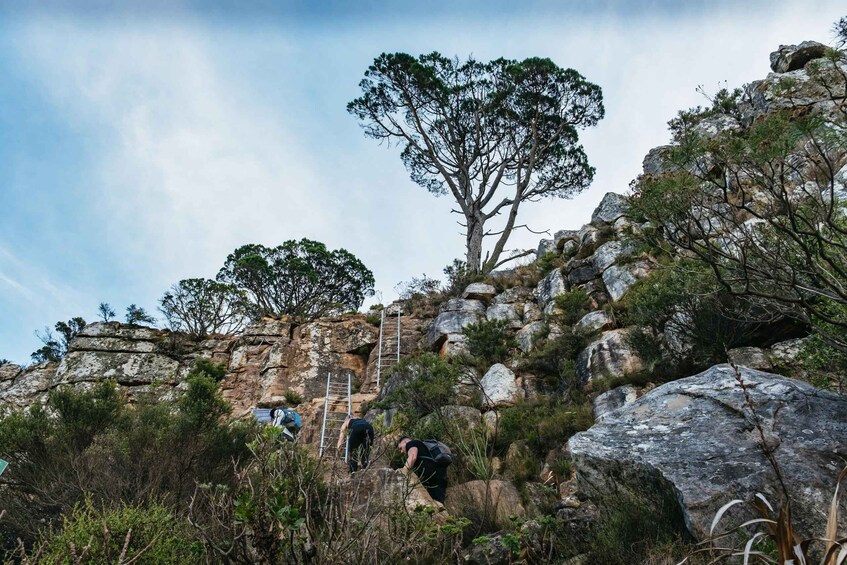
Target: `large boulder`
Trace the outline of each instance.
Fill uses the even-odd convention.
[[[533,321],[521,328],[515,335],[515,339],[518,344],[518,346],[525,354],[531,351],[540,335],[545,331],[546,325],[543,321]]]
[[[483,377],[480,383],[482,388],[481,392],[483,405],[490,408],[511,405],[521,398],[521,392],[517,385],[516,377],[514,373],[504,365],[499,363],[492,366]]]
[[[601,273],[614,264],[619,262],[623,259],[631,256],[635,249],[634,243],[630,242],[623,242],[619,240],[613,240],[599,246],[596,250],[592,257],[593,264],[597,272]]]
[[[609,192],[604,195],[598,207],[592,213],[591,223],[595,225],[602,223],[608,224],[612,224],[619,218],[625,216],[629,206],[627,198],[620,194]]]
[[[464,291],[462,295],[463,300],[464,299],[488,301],[495,296],[496,292],[495,287],[487,283],[477,282],[469,285]]]
[[[602,278],[611,299],[614,301],[620,300],[634,283],[648,275],[652,271],[652,267],[647,261],[635,261],[635,262],[622,265],[613,265],[607,268],[602,274]]]
[[[535,296],[538,302],[543,308],[555,298],[560,295],[566,292],[568,288],[564,277],[560,269],[557,268],[546,275],[538,284],[535,291]]]
[[[602,422],[568,440],[581,491],[596,499],[619,494],[638,496],[650,492],[677,501],[688,529],[696,539],[706,539],[712,519],[719,508],[735,497],[750,501],[756,493],[763,493],[775,504],[781,498],[776,476],[760,445],[760,435],[734,369],[729,365],[717,365],[700,374],[662,385],[632,403],[608,414]],[[847,396],[819,389],[800,381],[741,367],[739,373],[754,408],[767,444],[772,451],[790,494],[795,528],[804,537],[821,535],[837,477],[847,457]],[[723,526],[736,525],[745,517],[741,508],[735,506],[722,521]],[[840,516],[847,516],[847,499],[841,497]],[[839,536],[846,535],[847,523],[841,519]]]
[[[770,66],[773,71],[779,73],[783,73],[802,69],[809,61],[823,57],[826,53],[828,49],[826,45],[813,41],[805,41],[797,45],[780,45],[779,49],[770,54]]]
[[[450,334],[461,334],[462,330],[469,325],[480,321],[485,315],[485,306],[481,301],[470,299],[451,299],[442,307],[440,312],[430,327],[424,339],[425,346],[429,348],[440,347]]]
[[[604,310],[596,310],[584,315],[574,326],[575,331],[582,334],[592,334],[604,330],[610,329],[614,327],[614,321]]]
[[[643,362],[629,343],[628,336],[630,329],[619,329],[606,332],[586,347],[577,357],[576,366],[577,373],[583,383],[587,383],[599,378],[621,378],[641,371],[644,367]]]
[[[495,320],[505,322],[507,326],[513,329],[518,329],[522,327],[523,323],[521,317],[518,313],[514,304],[504,303],[506,304],[493,304],[489,306],[486,312],[486,316],[489,321]]]

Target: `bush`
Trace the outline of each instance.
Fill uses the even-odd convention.
[[[590,402],[570,403],[548,398],[523,401],[501,411],[496,435],[495,446],[498,451],[503,452],[514,442],[523,440],[536,455],[545,456],[548,451],[559,447],[575,433],[586,430],[593,425],[594,421]]]
[[[562,323],[567,326],[572,326],[590,311],[591,301],[586,292],[581,288],[577,288],[564,293],[554,298],[555,305],[563,311],[560,318]]]
[[[129,406],[112,381],[102,382],[89,391],[59,389],[50,394],[46,408],[35,406],[28,411],[12,414],[0,420],[0,457],[12,463],[4,474],[5,489],[0,490],[0,507],[7,510],[0,534],[12,539],[19,537],[32,544],[36,531],[43,526],[58,528],[61,515],[67,515],[88,496],[95,507],[120,501],[134,507],[162,501],[177,507],[187,505],[197,481],[228,484],[234,471],[233,464],[244,456],[249,423],[228,424],[222,420],[230,408],[221,397],[214,375],[219,373],[219,366],[199,361],[187,380],[189,389],[175,402],[141,401]]]
[[[451,359],[443,359],[434,353],[428,352],[404,358],[397,364],[392,367],[383,391],[381,406],[397,408],[414,418],[426,415],[447,404],[454,398],[454,388],[460,376],[460,369]]]
[[[98,510],[89,499],[85,503],[77,505],[69,515],[64,517],[61,532],[43,535],[40,547],[43,561],[50,563],[126,563],[132,561],[141,564],[192,564],[202,561],[204,553],[202,545],[194,539],[188,524],[175,518],[167,508],[161,505],[139,506],[120,505],[110,509]]]
[[[578,378],[575,361],[579,353],[587,344],[586,338],[567,329],[561,335],[546,340],[527,357],[524,363],[525,368],[543,378],[547,386],[554,391],[558,391],[573,397],[578,397],[582,388],[582,384]]]
[[[518,346],[511,331],[507,320],[483,320],[465,327],[462,332],[467,338],[467,351],[481,363],[480,369],[484,370],[494,364],[503,362],[511,350]]]

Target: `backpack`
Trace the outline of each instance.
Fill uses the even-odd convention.
[[[448,446],[441,442],[433,439],[429,440],[423,440],[424,445],[428,448],[432,459],[435,463],[443,466],[447,466],[451,464],[453,460],[452,452]]]

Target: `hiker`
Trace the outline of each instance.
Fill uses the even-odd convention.
[[[348,415],[340,429],[337,445],[337,449],[341,449],[346,434],[347,442],[348,466],[351,473],[358,470],[360,465],[362,470],[368,467],[370,448],[374,440],[374,428],[368,421]]]
[[[277,407],[272,409],[270,413],[271,421],[271,425],[282,430],[280,439],[295,442],[301,427],[301,419],[299,414],[294,410],[282,407]]]
[[[452,459],[448,448],[439,442],[432,440],[425,441],[417,440],[404,436],[399,439],[397,446],[407,457],[404,469],[413,470],[434,501],[444,503],[447,485],[447,467]]]

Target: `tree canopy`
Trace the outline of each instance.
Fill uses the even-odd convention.
[[[251,308],[245,292],[239,289],[235,285],[202,278],[183,279],[165,293],[160,301],[160,309],[172,330],[185,332],[199,340],[210,334],[231,333],[241,330],[249,318]]]
[[[413,181],[437,195],[452,195],[465,219],[467,263],[471,272],[488,271],[505,262],[499,260],[514,228],[520,204],[544,197],[568,198],[589,186],[595,172],[578,140],[578,129],[595,125],[604,115],[601,89],[572,69],[562,69],[547,58],[530,58],[520,61],[501,58],[487,63],[470,58],[463,62],[434,53],[414,57],[405,53],[383,54],[376,58],[360,83],[363,95],[348,104],[347,110],[358,119],[368,137],[403,145],[401,157]],[[503,213],[508,214],[502,231],[486,231],[486,222]],[[483,238],[496,236],[494,247],[482,258]]]
[[[372,272],[356,257],[344,249],[328,250],[324,244],[304,238],[299,241],[291,240],[272,248],[257,244],[250,244],[239,247],[229,255],[217,278],[219,282],[232,284],[244,290],[255,307],[257,314],[273,316],[288,315],[300,321],[308,321],[319,317],[358,309],[365,298],[373,293],[374,278]]]

